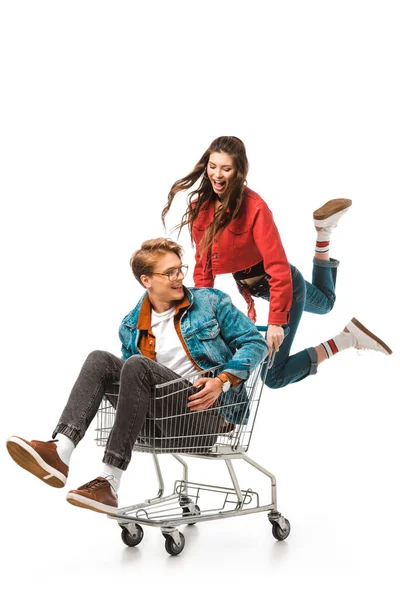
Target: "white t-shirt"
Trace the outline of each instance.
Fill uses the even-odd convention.
[[[156,313],[153,309],[151,315],[151,328],[156,340],[155,346],[156,354],[155,361],[169,368],[182,377],[190,377],[199,372],[189,359],[176,331],[174,324],[174,317],[176,308],[175,306],[170,309],[161,313]]]

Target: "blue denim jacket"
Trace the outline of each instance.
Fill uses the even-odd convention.
[[[202,370],[221,365],[220,371],[228,372],[244,380],[248,378],[251,372],[262,360],[268,352],[266,342],[251,320],[233,305],[228,295],[216,288],[184,288],[190,304],[180,317],[181,333],[193,360]],[[138,343],[140,331],[136,328],[144,295],[136,306],[123,320],[120,327],[119,334],[122,345],[122,356],[124,360],[135,354],[140,354]],[[221,397],[221,413],[229,422],[240,423],[244,416],[240,406],[228,406],[235,403],[234,397],[242,391],[243,384],[240,384]]]

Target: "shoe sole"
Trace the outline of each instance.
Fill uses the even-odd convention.
[[[34,449],[20,439],[18,438],[10,438],[7,442],[7,448],[10,455],[15,462],[21,467],[34,475],[52,487],[60,488],[65,486],[66,482],[66,478],[63,474],[46,463]]]
[[[393,353],[391,349],[378,337],[375,335],[370,331],[361,323],[355,318],[352,318],[351,321],[353,323],[364,333],[378,343],[389,355]]]
[[[348,199],[340,198],[331,200],[326,203],[318,209],[314,211],[313,216],[314,220],[323,220],[339,212],[348,208],[352,205],[352,200]]]
[[[79,494],[71,492],[66,495],[66,500],[71,504],[78,507],[88,509],[99,513],[115,515],[118,511],[118,507],[108,507],[108,506],[93,500],[84,497]]]

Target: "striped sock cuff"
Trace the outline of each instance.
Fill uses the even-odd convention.
[[[319,254],[323,254],[324,253],[329,252],[330,243],[329,239],[328,241],[318,241],[317,239],[315,249],[315,253]]]
[[[339,352],[339,350],[335,343],[333,339],[331,339],[321,344],[325,351],[328,359],[334,355]]]

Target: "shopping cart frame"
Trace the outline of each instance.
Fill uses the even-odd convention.
[[[123,542],[129,546],[136,546],[142,541],[144,534],[143,526],[159,527],[165,539],[165,547],[168,553],[173,556],[180,554],[185,546],[185,537],[177,527],[261,512],[268,512],[268,518],[272,526],[272,533],[275,539],[281,541],[287,538],[290,532],[290,523],[277,509],[277,488],[275,475],[246,455],[252,434],[259,403],[264,387],[260,373],[271,367],[275,357],[274,353],[258,365],[243,386],[243,392],[249,405],[249,411],[239,424],[231,431],[218,436],[217,443],[205,451],[198,447],[193,451],[173,452],[174,448],[159,448],[138,443],[133,450],[151,454],[158,482],[158,492],[156,496],[138,504],[119,508],[116,514],[108,514],[109,518],[117,521],[122,530],[121,534]],[[182,454],[192,458],[200,458],[212,461],[224,461],[233,487],[225,487],[198,483],[189,481],[189,471],[187,462],[182,458]],[[233,464],[234,460],[242,460],[253,468],[265,475],[270,481],[270,503],[260,504],[259,494],[251,489],[241,489]],[[173,494],[165,495],[165,486],[158,455],[167,453],[175,459],[183,468],[183,478],[174,482]],[[100,445],[105,445],[106,439],[104,432],[112,426],[112,408],[108,398],[104,398],[98,413],[96,442]],[[201,494],[220,498],[218,505],[206,510],[199,509]],[[194,379],[204,376],[213,377],[219,372],[220,368],[216,367],[198,373]],[[168,382],[154,387],[156,393],[172,383]],[[107,429],[101,417],[105,410],[109,419]],[[267,327],[258,327],[262,331],[266,331]]]

